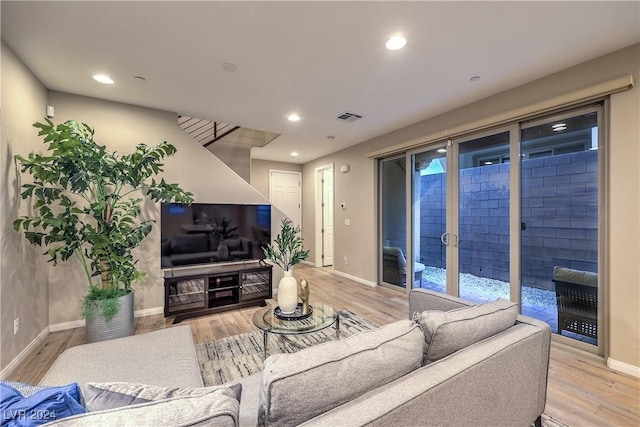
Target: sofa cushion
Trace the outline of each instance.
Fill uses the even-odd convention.
[[[570,283],[578,284],[595,287],[597,286],[597,273],[572,269],[563,267],[555,266],[553,270],[553,281],[562,281]]]
[[[85,398],[87,410],[92,411],[97,411],[115,408],[183,396],[196,397],[211,393],[217,389],[228,388],[232,390],[238,401],[241,399],[242,387],[239,383],[234,384],[209,387],[182,388],[176,387],[163,387],[137,383],[115,382],[108,383],[88,383],[85,388]]]
[[[503,299],[499,299],[495,302],[487,303],[474,306],[459,308],[448,312],[427,310],[416,316],[418,322],[423,329],[427,346],[424,359],[424,364],[430,363],[447,356],[461,349],[507,329],[515,324],[518,311],[517,304]]]
[[[239,403],[233,391],[226,387],[217,389],[209,393],[198,396],[182,396],[101,411],[87,413],[71,417],[48,424],[48,426],[81,426],[92,427],[97,425],[104,426],[172,426],[186,425],[193,426],[223,426],[236,427],[238,423]]]
[[[372,389],[397,379],[421,366],[425,343],[422,331],[413,321],[402,320],[374,330],[360,333],[343,340],[330,342],[308,348],[295,353],[273,355],[265,360],[260,391],[258,418],[259,425],[276,425],[281,426],[296,425],[355,398]]]

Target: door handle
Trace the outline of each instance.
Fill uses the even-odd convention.
[[[448,232],[444,232],[441,236],[441,238],[440,239],[443,244],[447,246],[449,245],[449,234]]]
[[[459,240],[459,236],[455,233],[451,235],[454,237],[454,241],[453,246],[456,247],[458,246]]]

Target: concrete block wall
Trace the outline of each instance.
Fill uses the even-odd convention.
[[[522,233],[522,272],[524,284],[545,289],[554,289],[551,281],[553,266],[558,265],[588,271],[597,271],[598,193],[597,151],[585,151],[522,161],[522,207],[521,220],[525,227]],[[460,272],[509,282],[509,163],[465,169],[460,173]],[[425,264],[442,268],[446,266],[445,247],[440,240],[440,235],[445,232],[446,197],[445,174],[421,176],[420,202],[421,206],[420,260]]]

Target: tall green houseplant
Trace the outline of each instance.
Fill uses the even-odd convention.
[[[138,220],[145,196],[156,202],[171,202],[189,204],[193,202],[192,194],[173,184],[152,178],[163,171],[163,159],[176,153],[176,148],[165,141],[153,148],[140,143],[131,154],[119,155],[94,141],[94,130],[86,124],[70,121],[56,125],[47,119],[45,123],[35,123],[46,147],[46,154],[30,153],[26,158],[19,155],[15,157],[20,166],[21,173],[29,172],[34,182],[22,184],[21,198],[32,199],[33,213],[16,219],[13,224],[16,231],[21,231],[30,243],[48,248],[45,253],[54,265],[75,256],[83,267],[88,283],[88,292],[83,301],[83,318],[91,313],[90,307],[97,302],[102,315],[108,322],[120,309],[115,299],[130,292],[131,285],[145,276],[138,268],[132,252],[152,231],[154,220]]]

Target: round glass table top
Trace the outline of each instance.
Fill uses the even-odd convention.
[[[300,334],[318,331],[326,328],[336,323],[338,316],[332,306],[316,302],[310,304],[313,310],[311,316],[298,320],[291,320],[281,319],[275,316],[274,311],[275,307],[268,305],[257,310],[254,314],[252,319],[255,326],[263,331],[279,334]]]

